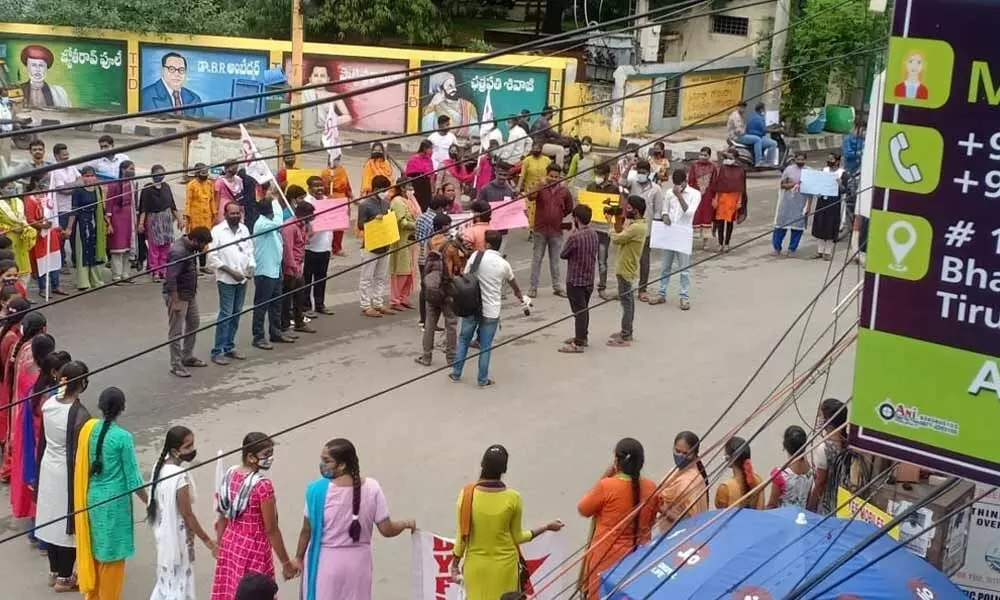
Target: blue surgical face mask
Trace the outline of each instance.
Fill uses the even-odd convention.
[[[319,469],[320,475],[324,478],[329,479],[333,479],[336,475],[332,467],[330,467],[325,463],[321,462],[319,465]]]
[[[161,183],[164,179],[164,175],[162,174],[155,174],[152,176],[152,180],[157,183]]]

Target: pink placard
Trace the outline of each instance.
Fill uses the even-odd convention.
[[[350,220],[348,199],[344,198],[326,198],[322,199],[313,199],[312,202],[315,208],[315,216],[312,222],[313,231],[340,231],[349,229],[349,224]]]
[[[513,201],[506,200],[498,202],[491,202],[491,217],[490,228],[495,230],[524,228],[528,226],[525,201],[522,197]]]

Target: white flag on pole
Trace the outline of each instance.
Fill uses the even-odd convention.
[[[326,112],[322,137],[322,143],[327,149],[329,156],[331,162],[341,157],[342,153],[339,147],[340,141],[338,119],[336,112],[335,106],[332,102]]]
[[[489,150],[489,133],[496,127],[494,121],[494,113],[491,98],[491,90],[488,90],[485,100],[482,113],[480,129],[481,145],[483,151]]]
[[[259,184],[264,184],[274,179],[273,173],[267,165],[265,161],[261,160],[261,155],[254,142],[244,125],[240,125],[242,153],[242,158],[246,172],[249,175]]]

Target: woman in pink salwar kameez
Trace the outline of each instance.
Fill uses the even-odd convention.
[[[25,460],[35,461],[41,423],[40,404],[33,399],[26,401],[39,374],[38,364],[45,356],[36,360],[32,351],[36,346],[42,354],[46,355],[54,349],[54,340],[45,333],[46,319],[41,313],[34,312],[26,315],[23,321],[24,333],[15,350],[14,358],[13,399],[15,403],[11,410],[11,431],[10,452],[6,453],[4,463],[5,470],[9,468],[10,478],[10,500],[14,518],[33,518],[35,514],[35,503],[34,494],[25,475]]]

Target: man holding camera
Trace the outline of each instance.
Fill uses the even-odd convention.
[[[648,208],[645,199],[637,195],[630,195],[627,200],[624,211],[612,216],[608,215],[609,222],[614,219],[613,228],[609,235],[612,243],[617,249],[616,277],[618,284],[618,293],[622,308],[621,330],[611,335],[606,345],[613,347],[630,347],[633,337],[633,327],[635,307],[635,283],[639,273],[639,264],[647,238],[647,221],[643,218]]]

